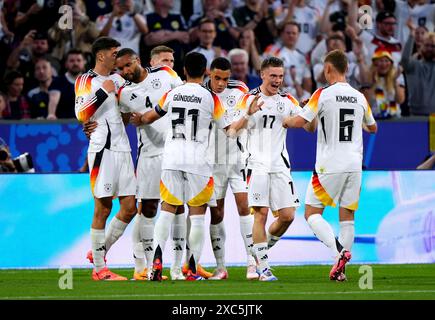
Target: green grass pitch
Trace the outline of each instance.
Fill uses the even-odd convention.
[[[371,265],[373,273],[373,289],[360,289],[359,284],[360,280],[359,265],[349,265],[346,270],[348,281],[341,283],[333,282],[328,279],[330,267],[317,265],[303,266],[279,266],[272,268],[279,281],[269,282],[249,281],[245,279],[245,268],[239,267],[229,267],[229,279],[224,281],[198,281],[194,282],[180,281],[171,281],[153,282],[149,281],[97,282],[91,280],[91,269],[73,269],[73,290],[60,290],[59,285],[59,280],[62,275],[58,270],[0,270],[0,299],[86,299],[93,300],[100,299],[193,300],[219,300],[294,299],[412,299],[420,300],[435,299],[435,264],[409,264],[405,265]],[[133,268],[128,269],[114,269],[112,270],[130,278]],[[168,269],[164,269],[164,274],[169,274]]]

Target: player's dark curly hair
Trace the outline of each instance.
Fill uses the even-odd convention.
[[[211,64],[210,69],[211,70],[217,69],[225,71],[231,69],[231,65],[230,61],[226,58],[222,57],[218,57],[213,60]]]
[[[92,45],[92,53],[95,58],[97,54],[97,53],[103,50],[108,50],[112,48],[120,47],[121,45],[118,41],[112,38],[108,37],[99,37]]]

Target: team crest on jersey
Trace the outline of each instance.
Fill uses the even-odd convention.
[[[76,104],[80,105],[83,104],[84,100],[85,99],[81,96],[78,96],[76,99]]]
[[[104,184],[104,188],[106,192],[111,192],[112,190],[112,184],[108,183],[106,184]]]
[[[282,102],[278,102],[277,104],[277,108],[278,112],[283,113],[285,109],[285,104]]]
[[[228,106],[232,107],[236,104],[236,100],[235,96],[228,96],[227,101],[226,101]]]
[[[261,196],[259,193],[254,193],[253,196],[255,201],[259,201]]]
[[[153,89],[155,89],[156,90],[161,88],[161,83],[159,79],[155,79],[152,81],[152,85]]]

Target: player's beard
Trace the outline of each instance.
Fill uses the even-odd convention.
[[[141,75],[141,71],[140,67],[136,67],[132,75],[131,80],[131,81],[135,83],[139,83],[139,80]]]

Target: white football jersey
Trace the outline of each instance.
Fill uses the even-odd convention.
[[[105,148],[115,151],[122,151],[127,152],[131,151],[127,134],[122,119],[115,92],[107,93],[102,87],[103,81],[110,80],[114,81],[116,91],[124,84],[125,80],[117,74],[112,74],[108,76],[103,76],[99,75],[92,70],[76,78],[75,87],[75,113],[77,118],[81,123],[89,120],[96,121],[98,125],[94,132],[91,133],[88,152],[97,152]]]
[[[164,149],[162,169],[182,171],[208,177],[212,176],[213,165],[207,161],[207,152],[209,145],[210,130],[212,121],[215,121],[218,127],[222,129],[230,125],[231,121],[231,117],[226,113],[223,105],[218,96],[199,84],[195,83],[185,83],[164,95],[155,109],[157,113],[163,116],[167,113],[171,124],[171,130],[168,132]]]
[[[209,149],[210,151],[210,161],[215,164],[222,165],[245,164],[246,157],[245,153],[246,145],[246,134],[239,135],[237,139],[229,138],[223,130],[214,125],[211,132]],[[226,110],[227,115],[232,118],[234,114],[236,105],[240,98],[249,91],[248,87],[242,81],[234,80],[229,80],[227,87],[222,93],[217,93]],[[210,80],[204,86],[211,91]]]
[[[148,73],[146,78],[142,82],[135,84],[127,81],[124,86],[118,91],[118,97],[121,108],[126,109],[125,112],[135,112],[144,113],[154,108],[158,103],[161,97],[167,92],[183,83],[174,70],[167,66],[160,66],[146,69]],[[164,144],[169,127],[169,121],[167,117],[163,117],[149,125],[142,125],[137,128],[138,149],[138,153],[145,157],[152,157],[163,153]]]
[[[369,105],[363,94],[353,88],[347,83],[336,83],[328,87],[317,89],[312,96],[300,115],[310,123],[317,115],[318,119],[317,140],[316,163],[315,168],[317,173],[331,173],[358,172],[362,171],[363,143],[362,127],[363,123],[370,125],[376,124]]]
[[[235,118],[239,117],[246,113],[247,109],[257,93],[261,95],[257,103],[264,101],[264,106],[249,118],[247,129],[248,132],[247,151],[249,155],[247,165],[248,169],[259,170],[263,172],[277,172],[288,171],[290,168],[290,163],[286,145],[286,134],[287,130],[283,127],[282,123],[285,117],[298,115],[302,110],[297,100],[289,94],[282,93],[271,96],[267,96],[261,92],[260,88],[257,88],[244,95],[239,101]]]

